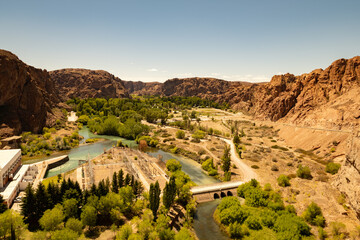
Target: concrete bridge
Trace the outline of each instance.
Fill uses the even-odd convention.
[[[212,184],[197,186],[191,188],[191,192],[197,203],[212,201],[216,199],[219,199],[228,196],[236,196],[237,194],[237,187],[245,182],[239,181],[233,181],[231,182],[224,182]]]

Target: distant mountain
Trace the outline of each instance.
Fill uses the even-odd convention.
[[[259,119],[277,121],[279,120],[290,123],[306,125],[320,125],[326,127],[351,127],[359,124],[360,114],[360,56],[349,59],[340,59],[334,62],[325,70],[317,69],[309,73],[298,76],[291,74],[277,75],[273,76],[270,82],[257,84],[244,82],[231,82],[223,80],[211,78],[197,78],[171,79],[161,83],[125,82],[125,86],[130,94],[147,95],[176,96],[196,96],[211,99],[220,102],[228,102],[233,108],[247,112]]]
[[[122,80],[106,71],[100,70],[76,69],[72,69],[67,69],[56,70],[49,72],[51,77],[55,83],[58,87],[59,95],[65,100],[76,97],[81,98],[117,98],[130,97],[126,89]]]
[[[60,102],[53,82],[48,72],[45,70],[38,69],[27,65],[17,58],[17,56],[8,51],[0,50],[0,136],[10,136],[25,131],[39,132],[46,124],[55,120],[53,109]]]

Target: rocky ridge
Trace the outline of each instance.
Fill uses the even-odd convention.
[[[106,71],[100,70],[76,69],[68,68],[70,69],[65,69],[57,70],[49,72],[51,77],[58,88],[59,94],[64,101],[74,97],[83,98],[116,98],[129,97],[127,90],[126,90],[122,80]]]
[[[26,131],[39,132],[47,124],[49,124],[55,120],[55,113],[53,109],[59,102],[59,98],[55,90],[55,86],[52,81],[48,72],[45,70],[38,69],[27,65],[20,60],[12,53],[4,50],[0,50],[0,136],[10,136],[21,133],[21,131]]]
[[[293,124],[297,124],[309,126],[319,126],[338,129],[343,128],[352,128],[359,125],[360,111],[360,56],[349,59],[340,59],[334,62],[326,69],[317,69],[309,73],[296,76],[292,74],[277,75],[273,76],[270,82],[257,84],[253,83],[239,82],[232,82],[211,78],[199,78],[171,79],[161,83],[125,82],[125,86],[132,86],[128,88],[129,93],[133,93],[141,95],[148,95],[150,92],[152,95],[173,96],[196,96],[211,99],[220,102],[227,102],[235,109],[247,112],[262,120],[280,121]]]

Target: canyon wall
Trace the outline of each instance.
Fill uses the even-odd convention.
[[[20,60],[12,53],[4,50],[0,50],[0,136],[5,137],[20,133],[24,131],[40,132],[47,122],[54,120],[54,114],[53,109],[59,102],[59,98],[55,90],[55,87],[47,71],[35,68],[27,65]]]

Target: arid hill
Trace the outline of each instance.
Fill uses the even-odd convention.
[[[161,95],[162,93],[162,85],[164,84],[157,82],[150,82],[132,81],[124,81],[124,85],[129,94],[132,94],[144,96],[152,96]]]
[[[81,98],[99,98],[103,97],[108,98],[120,98],[129,96],[127,91],[124,86],[123,81],[108,72],[101,70],[75,69],[62,69],[49,72],[51,77],[54,81],[58,88],[59,94],[63,100],[76,97]]]
[[[0,136],[10,136],[25,131],[40,132],[45,125],[47,121],[50,122],[54,120],[54,115],[52,108],[56,106],[59,101],[54,85],[47,71],[35,68],[27,65],[20,60],[12,53],[4,50],[0,50]]]
[[[137,82],[125,83],[128,88],[129,93],[133,93],[141,95],[148,95],[149,93],[166,96],[195,96],[212,99],[221,102],[228,102],[233,108],[247,112],[262,120],[282,121],[288,123],[312,126],[319,126],[339,129],[343,127],[350,128],[359,125],[360,111],[360,56],[349,59],[340,59],[334,62],[325,70],[317,69],[309,73],[298,76],[291,74],[275,75],[269,83],[256,84],[241,82],[230,82],[218,79],[208,78],[198,78],[172,79],[168,80],[163,83],[147,83]]]

